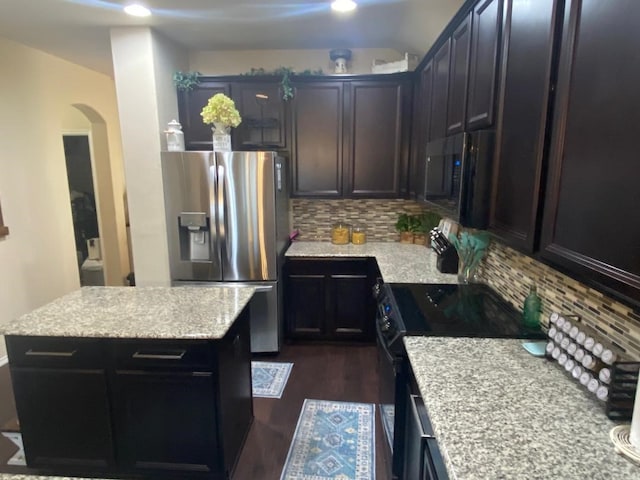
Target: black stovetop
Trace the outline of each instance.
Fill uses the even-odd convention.
[[[407,335],[503,338],[545,338],[540,329],[525,328],[522,323],[522,315],[488,286],[483,284],[462,284],[458,285],[428,284],[389,284]]]

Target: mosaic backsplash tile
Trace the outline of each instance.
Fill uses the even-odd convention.
[[[552,311],[556,311],[565,314],[572,314],[580,316],[584,324],[596,330],[603,338],[636,360],[640,360],[640,314],[632,309],[532,258],[518,252],[496,241],[493,241],[479,271],[479,278],[490,285],[520,310],[532,284],[536,284],[539,296],[542,300],[544,322]]]
[[[425,206],[414,201],[399,199],[350,199],[328,200],[304,199],[292,199],[293,226],[300,230],[300,239],[310,241],[328,241],[331,237],[330,233],[332,224],[339,221],[365,228],[367,239],[373,241],[398,241],[398,235],[394,226],[400,213],[416,214],[423,213]]]
[[[480,280],[489,284],[520,311],[531,284],[535,283],[542,302],[544,320],[553,311],[580,316],[583,323],[599,332],[610,343],[633,358],[640,360],[640,313],[573,279],[549,267],[494,240],[478,273]],[[329,241],[331,225],[337,221],[365,227],[368,241],[398,241],[398,235],[394,227],[399,213],[418,214],[425,210],[424,205],[414,201],[399,199],[388,200],[370,199],[320,200],[312,199],[292,199],[293,226],[301,230],[300,239],[310,241]]]

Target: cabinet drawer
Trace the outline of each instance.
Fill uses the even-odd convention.
[[[63,367],[93,368],[98,367],[104,367],[106,360],[104,343],[102,339],[54,337],[20,336],[6,336],[6,342],[8,355],[10,359],[11,366],[52,367],[58,368]]]
[[[341,258],[311,257],[305,258],[297,258],[294,260],[288,260],[287,265],[287,273],[293,275],[303,275],[307,274],[312,275],[367,275],[368,271],[368,258]]]
[[[156,367],[163,368],[198,368],[211,369],[214,356],[213,345],[205,341],[200,342],[178,341],[163,341],[151,340],[147,341],[134,340],[130,341],[118,341],[113,343],[113,354],[117,368],[152,368]]]

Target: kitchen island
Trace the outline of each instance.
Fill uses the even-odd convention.
[[[508,479],[512,480],[537,479],[640,479],[640,467],[616,454],[608,433],[616,424],[607,418],[602,404],[567,376],[557,364],[531,355],[524,350],[519,340],[419,337],[404,337],[406,350],[450,478],[464,480]]]
[[[251,288],[215,287],[86,287],[60,298],[4,326],[15,397],[28,466],[46,474],[99,477],[130,475],[139,478],[185,478],[224,479],[229,478],[253,418],[252,407],[248,304],[254,292]]]

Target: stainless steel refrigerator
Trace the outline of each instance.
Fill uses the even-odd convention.
[[[282,295],[280,276],[284,253],[289,243],[289,202],[286,161],[274,152],[228,152],[193,151],[189,152],[163,152],[161,158],[171,279],[173,285],[211,285],[252,286],[258,289],[251,302],[251,352],[279,352],[283,332],[281,299]]]

